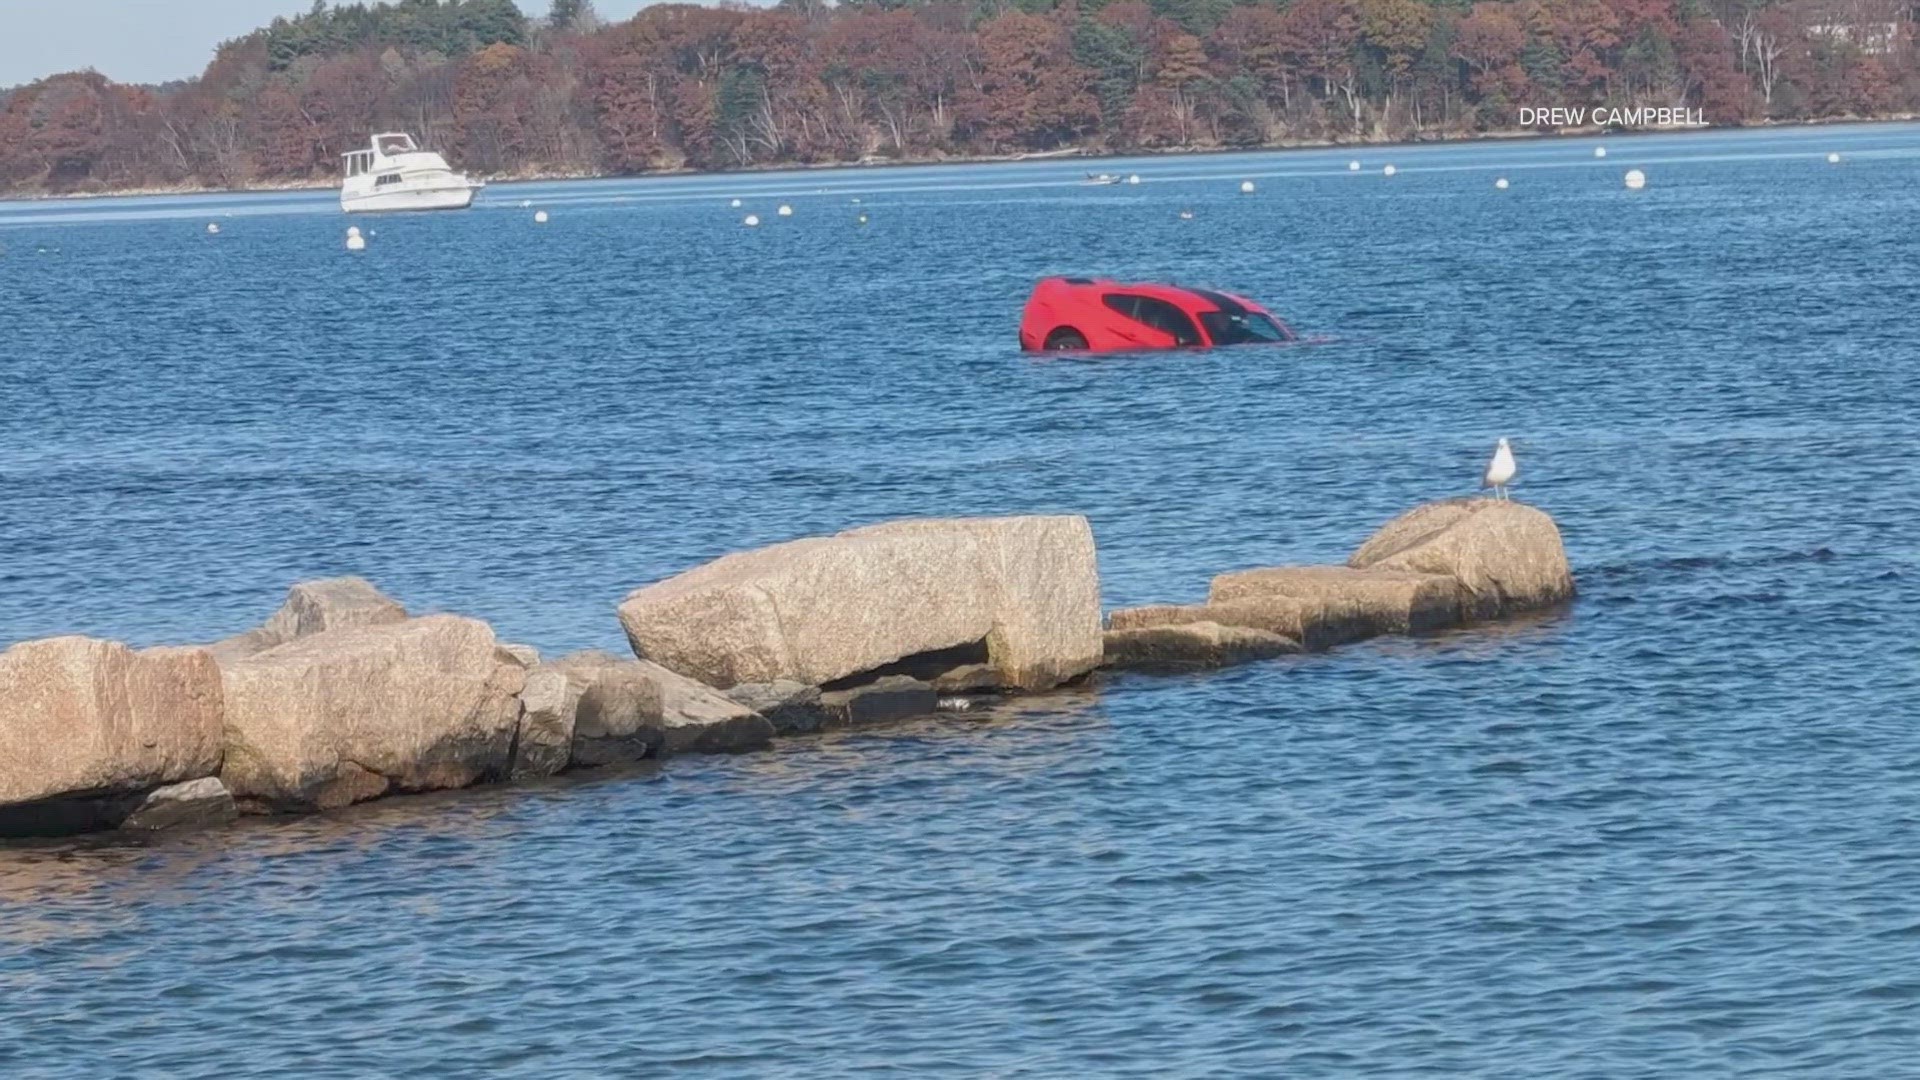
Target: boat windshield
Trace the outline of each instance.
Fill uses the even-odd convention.
[[[389,155],[411,152],[417,149],[411,137],[405,134],[387,134],[378,137],[376,145],[381,153]]]
[[[1215,345],[1286,342],[1295,339],[1287,329],[1269,316],[1254,312],[1231,314],[1221,311],[1203,312],[1200,318]]]

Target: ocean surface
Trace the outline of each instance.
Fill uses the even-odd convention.
[[[1582,595],[1550,618],[1176,678],[1126,676],[1001,707],[628,772],[392,801],[143,842],[114,838],[0,848],[0,1076],[605,1076],[1914,1075],[1920,1038],[1920,125],[1606,139],[1424,147],[1284,153],[494,186],[470,213],[359,218],[370,247],[349,255],[331,192],[0,204],[0,643],[75,631],[147,644],[209,641],[261,622],[295,580],[357,572],[417,610],[468,612],[547,652],[623,645],[612,608],[628,590],[732,550],[899,516],[1079,511],[1094,523],[1108,605],[1200,599],[1215,572],[1291,561],[1337,561],[1394,512],[1473,489],[1496,436],[1514,439],[1521,497],[1558,518]],[[1265,301],[1318,345],[1092,359],[1021,355],[1015,325],[1032,281],[1059,272],[1218,285]],[[1140,185],[1082,186],[1086,170],[1140,174]]]

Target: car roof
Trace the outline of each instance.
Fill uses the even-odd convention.
[[[1215,290],[1161,283],[1130,283],[1107,279],[1096,279],[1081,277],[1064,277],[1056,279],[1066,285],[1103,291],[1124,292],[1166,300],[1188,306],[1201,305],[1235,315],[1248,311],[1265,312],[1264,308],[1253,302],[1237,296]]]

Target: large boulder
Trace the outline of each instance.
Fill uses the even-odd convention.
[[[1316,607],[1303,601],[1277,596],[1247,598],[1215,603],[1185,604],[1162,604],[1114,610],[1108,617],[1109,632],[1206,623],[1260,630],[1291,639],[1297,645],[1314,651],[1332,643],[1324,640],[1325,629],[1316,617]]]
[[[524,668],[531,670],[540,664],[541,657],[537,649],[529,645],[510,643],[501,643],[496,646],[499,653],[517,663]]]
[[[0,653],[0,808],[17,807],[6,828],[21,831],[66,831],[54,822],[38,822],[33,804],[44,800],[131,797],[133,802],[113,813],[128,811],[144,793],[162,785],[209,776],[220,768],[223,697],[220,674],[211,654],[199,648],[155,648],[137,652],[118,642],[71,636],[23,642]],[[93,820],[98,814],[60,812],[85,828],[118,822]]]
[[[551,666],[569,680],[577,702],[570,751],[571,765],[590,767],[636,760],[656,754],[665,739],[660,727],[662,704],[660,687],[640,663],[601,652],[583,652],[563,657]]]
[[[1300,601],[1282,597],[1257,597],[1227,601],[1184,604],[1157,604],[1113,610],[1107,618],[1107,630],[1122,630],[1203,622],[1212,622],[1260,629],[1301,640],[1312,613],[1310,605]]]
[[[620,618],[635,654],[716,687],[784,679],[815,686],[878,669],[912,656],[985,642],[987,660],[1003,686],[1039,690],[1076,677],[1098,665],[1101,653],[1098,577],[1091,529],[1083,516],[901,520],[728,556],[632,593],[619,607]]]
[[[739,750],[767,745],[775,734],[773,722],[707,686],[648,661],[622,659],[602,652],[584,652],[562,657],[550,666],[566,675],[577,693],[570,764],[589,767],[627,762],[678,752]]]
[[[1461,590],[1459,584],[1449,576],[1388,569],[1358,569],[1334,566],[1284,566],[1232,572],[1214,577],[1209,590],[1209,608],[1271,613],[1297,611],[1302,631],[1297,636],[1311,651],[1381,635],[1431,631],[1458,625],[1461,618]],[[1255,626],[1285,632],[1286,627],[1257,619],[1216,619],[1230,624]]]
[[[1471,498],[1425,504],[1391,520],[1355,551],[1347,565],[1363,570],[1394,570],[1449,575],[1463,588],[1462,611],[1469,618],[1488,619],[1559,604],[1574,596],[1575,586],[1560,533],[1551,516],[1533,507],[1505,500]]]
[[[1116,668],[1162,669],[1209,668],[1300,653],[1300,645],[1294,639],[1268,631],[1207,621],[1193,621],[1108,630],[1104,635],[1105,665]]]
[[[564,770],[571,762],[581,687],[565,670],[547,664],[528,671],[520,699],[520,709],[509,775],[516,779],[550,776]]]
[[[508,771],[527,670],[497,649],[493,631],[485,622],[457,616],[437,615],[394,623],[327,630],[221,665],[226,707],[226,753],[220,776],[235,796],[248,804],[293,808],[333,808],[394,792],[460,787]]]
[[[291,587],[282,606],[261,626],[221,641],[209,647],[222,663],[248,656],[306,636],[332,630],[394,624],[408,618],[403,606],[360,577],[344,577],[299,583]]]
[[[720,751],[755,748],[769,744],[774,734],[771,722],[706,685],[650,661],[631,661],[654,681],[660,696],[659,720],[663,737],[661,752],[667,754],[695,751]]]

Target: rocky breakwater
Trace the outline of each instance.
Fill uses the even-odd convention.
[[[264,625],[206,647],[133,649],[115,642],[72,636],[20,643],[0,654],[0,835],[53,834],[103,828],[153,829],[223,820],[240,812],[321,811],[391,794],[548,775],[683,752],[752,749],[785,735],[930,713],[945,693],[1041,691],[1083,677],[1098,667],[1209,665],[1321,649],[1379,634],[1434,630],[1546,607],[1571,598],[1574,586],[1557,528],[1544,512],[1504,501],[1462,500],[1424,505],[1387,523],[1342,566],[1289,566],[1236,571],[1215,577],[1206,602],[1114,611],[1103,634],[1094,541],[1086,518],[1062,516],[902,520],[736,553],[632,592],[617,610],[635,659],[594,652],[543,661],[532,647],[500,642],[486,622],[449,613],[417,616],[358,577],[298,584]]]
[[[1099,665],[1102,650],[1097,566],[1091,526],[1080,516],[1015,517],[902,520],[736,553],[632,592],[619,607],[619,618],[636,656],[718,689],[776,722],[783,733],[932,712],[941,691],[1038,691],[1081,677]]]
[[[1460,499],[1425,504],[1391,520],[1360,546],[1343,566],[1281,566],[1223,573],[1213,579],[1205,603],[1156,605],[1113,611],[1103,643],[1107,665],[1117,667],[1204,667],[1323,649],[1380,635],[1424,632],[1512,616],[1558,605],[1574,596],[1574,583],[1559,531],[1551,517],[1536,508],[1504,500]]]

